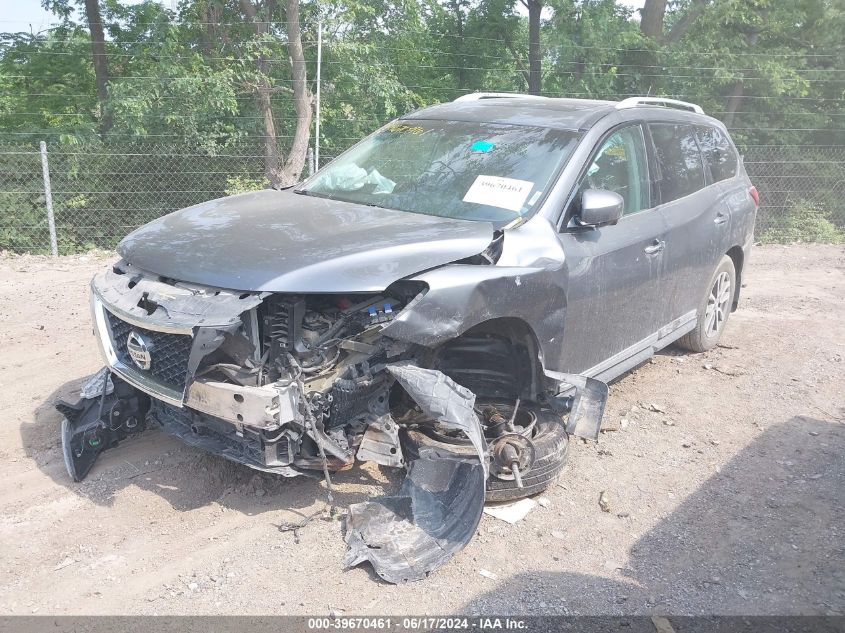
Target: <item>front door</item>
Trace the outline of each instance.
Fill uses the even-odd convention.
[[[638,123],[615,130],[602,144],[590,162],[573,202],[576,207],[570,211],[577,215],[581,193],[588,188],[618,192],[624,200],[623,216],[617,224],[594,229],[582,228],[564,229],[560,236],[567,263],[564,273],[568,275],[567,306],[563,335],[563,368],[567,371],[598,375],[647,346],[657,329],[658,310],[656,306],[664,246],[665,221],[658,209],[653,208],[647,155],[643,129]]]

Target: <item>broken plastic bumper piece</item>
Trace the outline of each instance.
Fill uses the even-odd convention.
[[[146,427],[146,416],[149,406],[149,398],[104,368],[91,377],[81,389],[79,398],[73,401],[60,400],[55,407],[64,415],[61,432],[64,460],[68,473],[74,481],[81,481],[87,475],[100,453],[115,446],[126,437],[143,431]]]
[[[484,506],[487,471],[487,448],[480,422],[474,411],[475,395],[440,372],[407,365],[395,365],[387,368],[426,414],[448,428],[463,431],[476,449],[477,457],[422,455],[410,463],[407,477],[397,495],[381,497],[350,506],[347,518],[345,539],[348,546],[345,563],[348,568],[369,560],[378,576],[391,583],[421,580],[448,561],[470,541],[479,523]]]
[[[603,415],[609,392],[607,384],[599,380],[582,375],[557,372],[546,369],[545,375],[550,378],[559,382],[558,395],[550,400],[551,406],[561,413],[569,412],[569,417],[566,428],[568,434],[588,439],[597,440],[599,436]]]
[[[448,561],[470,541],[480,520],[483,509],[485,480],[482,466],[478,460],[471,460],[422,457],[411,462],[408,474],[398,494],[350,506],[346,524],[346,540],[348,547],[345,563],[348,568],[368,560],[380,577],[394,584],[423,579]]]

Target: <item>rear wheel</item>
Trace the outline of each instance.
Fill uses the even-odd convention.
[[[724,255],[713,275],[704,298],[699,307],[696,327],[677,342],[679,346],[690,351],[699,352],[707,351],[716,346],[723,332],[732,307],[736,289],[736,273],[733,261],[730,257]]]

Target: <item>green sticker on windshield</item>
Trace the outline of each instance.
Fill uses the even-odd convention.
[[[485,153],[489,151],[494,147],[494,143],[488,141],[478,140],[473,143],[470,148],[472,152],[481,153]]]

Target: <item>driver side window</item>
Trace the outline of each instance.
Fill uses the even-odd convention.
[[[624,200],[623,215],[628,215],[650,208],[650,186],[647,157],[642,129],[640,125],[633,125],[615,132],[603,144],[590,165],[578,191],[577,201],[585,189],[599,189],[612,191],[620,195]]]

